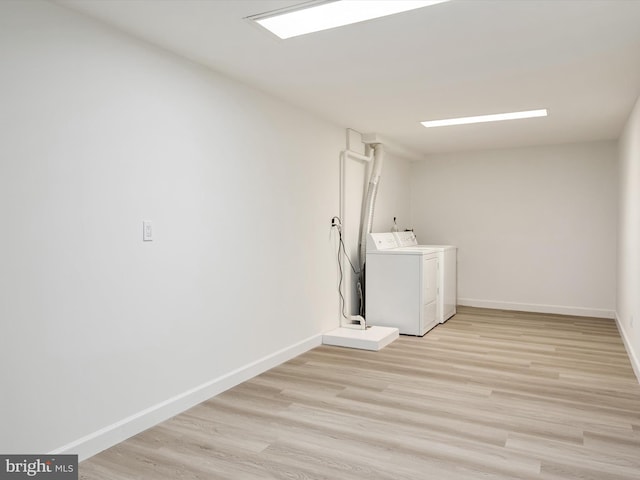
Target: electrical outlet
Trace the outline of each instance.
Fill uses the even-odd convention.
[[[152,241],[153,239],[152,224],[150,221],[143,221],[143,241]]]

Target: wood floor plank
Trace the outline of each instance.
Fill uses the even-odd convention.
[[[640,480],[640,390],[615,324],[612,320],[461,307],[455,317],[423,337],[403,336],[378,353],[327,346],[318,347],[79,464],[81,480],[166,479],[270,479],[419,480],[423,479],[566,480],[573,479]]]

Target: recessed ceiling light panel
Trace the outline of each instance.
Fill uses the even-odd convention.
[[[434,127],[480,123],[497,121],[523,119],[528,118],[543,117],[548,115],[547,109],[540,109],[536,110],[524,111],[516,112],[495,114],[467,117],[425,121],[421,122],[422,125],[428,128]]]
[[[288,9],[252,16],[247,18],[256,22],[282,39],[293,37],[347,25],[420,8],[448,1],[448,0],[340,0],[319,3],[314,2],[301,5],[299,9]]]

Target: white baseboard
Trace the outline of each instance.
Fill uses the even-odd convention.
[[[615,317],[616,323],[622,339],[630,361],[636,377],[640,384],[640,359],[635,351],[623,326],[616,311]]]
[[[99,430],[76,440],[53,451],[49,454],[78,454],[80,462],[178,414],[210,398],[305,352],[322,344],[322,334],[311,337],[256,361],[166,400]]]
[[[591,317],[608,318],[612,319],[615,318],[614,311],[611,310],[557,305],[533,304],[527,304],[521,303],[483,300],[464,298],[458,298],[457,305],[485,308],[541,313],[560,314],[567,315]]]

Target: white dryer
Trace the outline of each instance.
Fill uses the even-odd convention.
[[[365,317],[368,325],[396,327],[401,334],[422,336],[439,323],[437,315],[437,291],[439,255],[437,250],[398,248],[396,240],[392,233],[373,233],[368,236],[367,243],[365,275]]]
[[[437,306],[437,317],[439,323],[443,323],[456,314],[457,296],[457,247],[449,245],[418,245],[416,234],[412,231],[406,231],[402,232],[394,232],[393,234],[399,249],[437,251],[439,260]]]

